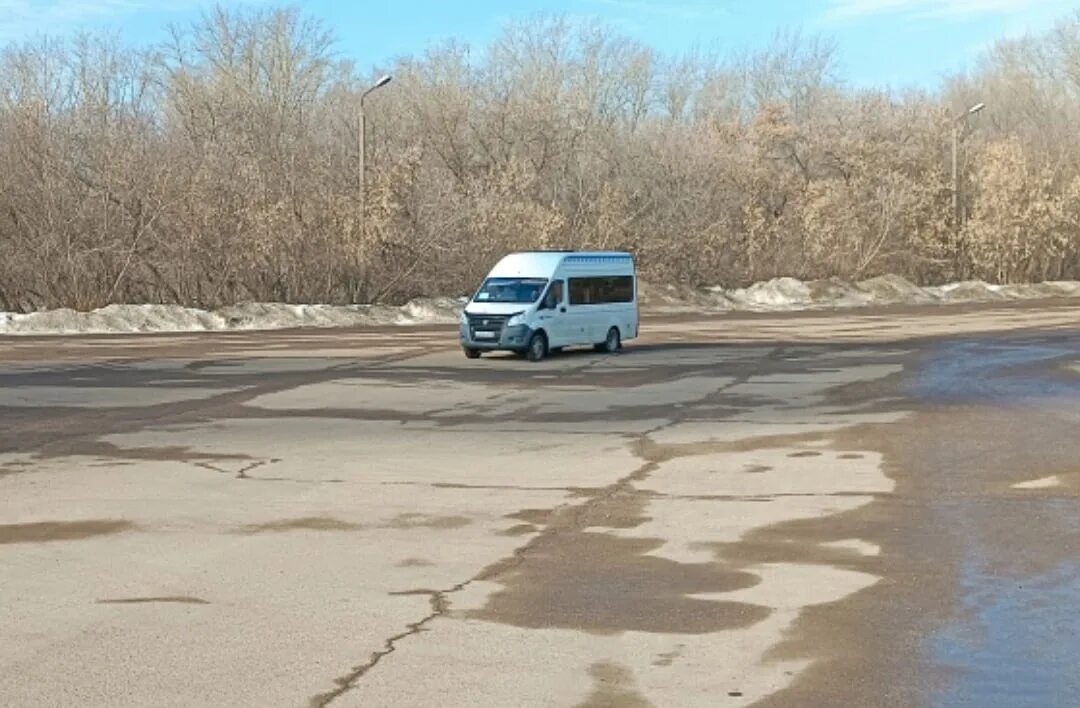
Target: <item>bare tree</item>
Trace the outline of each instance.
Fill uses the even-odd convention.
[[[948,80],[939,93],[902,94],[846,89],[837,75],[834,44],[829,39],[782,32],[763,50],[742,55],[695,49],[667,58],[601,24],[548,16],[511,24],[484,49],[451,41],[365,74],[336,57],[332,32],[294,9],[214,9],[154,47],[132,51],[107,34],[8,45],[0,54],[0,307],[8,311],[60,306],[87,308],[114,302],[167,302],[211,306],[245,300],[399,302],[415,296],[466,292],[494,257],[511,248],[633,248],[648,279],[667,283],[740,285],[775,276],[864,278],[894,272],[921,282],[975,276],[1004,281],[1080,277],[1080,148],[1072,136],[1080,113],[1080,13],[1067,17],[1051,32],[1001,42],[987,51],[974,72]],[[961,170],[966,225],[952,221],[948,150],[953,115],[976,101],[990,106],[964,136]],[[369,133],[367,200],[358,200],[358,100],[375,73],[393,72],[395,83],[366,103]]]

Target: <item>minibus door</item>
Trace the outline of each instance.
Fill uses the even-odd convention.
[[[570,322],[567,312],[564,281],[557,280],[552,282],[544,298],[538,318],[548,335],[549,345],[554,346],[562,346],[568,341],[570,333],[568,329]]]

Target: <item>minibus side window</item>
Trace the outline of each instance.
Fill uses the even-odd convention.
[[[544,307],[548,309],[556,309],[563,301],[563,280],[553,281],[544,299]]]
[[[593,304],[591,281],[594,279],[590,277],[570,277],[570,304]]]
[[[617,303],[627,303],[634,300],[634,285],[632,276],[603,276],[595,277],[571,278],[569,282],[570,305],[578,305]]]

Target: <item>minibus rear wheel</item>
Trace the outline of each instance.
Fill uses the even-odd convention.
[[[621,342],[620,333],[617,327],[611,327],[608,332],[605,342],[598,344],[594,347],[597,352],[615,353],[621,349]]]

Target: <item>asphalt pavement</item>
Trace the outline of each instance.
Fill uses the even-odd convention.
[[[1080,688],[1080,305],[1059,302],[776,314],[650,316],[619,355],[570,350],[535,364],[509,354],[466,360],[451,327],[1,339],[0,352],[0,703],[15,706],[408,706],[1071,705]]]

